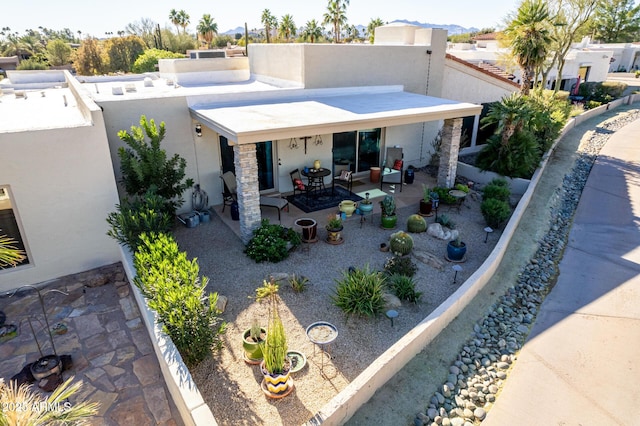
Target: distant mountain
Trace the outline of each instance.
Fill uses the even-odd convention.
[[[411,21],[398,19],[390,22],[391,23],[402,23],[419,26],[425,28],[439,28],[448,30],[448,35],[460,34],[479,31],[479,29],[474,27],[468,28],[463,27],[458,25],[444,25],[438,24],[422,23],[415,21]],[[233,29],[228,30],[220,34],[233,36],[239,33],[244,35],[244,27],[240,26]],[[362,35],[366,29],[366,25],[356,25],[356,27]]]
[[[474,27],[468,28],[453,24],[449,25],[422,23],[416,21],[400,20],[395,20],[390,23],[398,22],[402,23],[419,26],[425,28],[439,28],[448,30],[448,35],[462,34],[466,33],[475,32],[479,31],[479,29]]]

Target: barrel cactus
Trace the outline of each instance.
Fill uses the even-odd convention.
[[[407,224],[407,228],[410,233],[418,233],[425,232],[427,228],[426,220],[421,216],[417,214],[412,214],[408,219]]]
[[[410,253],[413,247],[413,239],[407,232],[401,231],[391,235],[390,242],[390,248],[391,252],[398,256],[402,256]]]

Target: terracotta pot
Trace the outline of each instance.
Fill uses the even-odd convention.
[[[432,212],[432,205],[433,207],[431,200],[427,202],[423,201],[425,200],[420,200],[420,214],[425,215],[430,215]]]

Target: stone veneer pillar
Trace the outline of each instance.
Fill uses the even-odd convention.
[[[442,135],[439,164],[439,169],[437,179],[437,186],[446,188],[450,188],[454,187],[457,168],[457,163],[462,130],[462,118],[456,118],[454,119],[445,119],[442,131]]]
[[[237,185],[237,195],[239,207],[240,232],[243,243],[247,244],[253,235],[253,231],[260,226],[261,220],[261,214],[259,202],[258,164],[256,154],[256,144],[249,144],[239,145],[233,145],[235,170]]]

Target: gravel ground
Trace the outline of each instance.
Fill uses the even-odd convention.
[[[229,323],[222,350],[200,364],[192,373],[197,385],[219,424],[224,425],[254,424],[283,425],[301,424],[309,419],[326,403],[343,389],[375,359],[428,315],[476,270],[489,254],[501,233],[496,231],[485,244],[484,221],[479,210],[480,198],[476,193],[468,197],[459,213],[444,206],[439,209],[439,214],[446,213],[454,220],[468,248],[466,261],[454,285],[452,264],[444,260],[447,241],[438,240],[426,234],[413,234],[416,250],[428,251],[443,261],[443,267],[440,271],[413,258],[419,269],[415,278],[417,291],[424,293],[419,304],[403,303],[392,327],[389,319],[383,316],[375,318],[346,317],[330,300],[338,279],[351,266],[381,270],[390,254],[379,251],[380,243],[387,242],[392,231],[379,228],[379,213],[360,228],[359,217],[347,218],[343,232],[345,244],[334,246],[321,241],[327,233],[319,223],[318,230],[320,241],[310,245],[308,252],[299,248],[291,253],[289,258],[277,264],[267,263],[257,264],[243,254],[244,246],[235,233],[214,214],[211,221],[192,229],[180,228],[175,231],[180,247],[192,257],[198,258],[201,274],[210,278],[209,289],[227,297],[228,304],[222,318]],[[276,400],[265,397],[260,388],[262,378],[258,367],[244,364],[241,335],[256,316],[266,326],[267,309],[250,298],[265,278],[273,274],[293,274],[309,277],[309,286],[305,292],[297,294],[286,284],[281,285],[281,315],[288,334],[289,350],[299,350],[307,356],[307,367],[294,375],[295,391],[283,399]],[[339,335],[330,348],[332,360],[322,354],[306,337],[305,328],[315,321],[328,321],[337,327]],[[409,215],[417,210],[418,199],[414,206],[398,209],[399,229],[403,228]],[[319,371],[322,364],[324,375]]]

